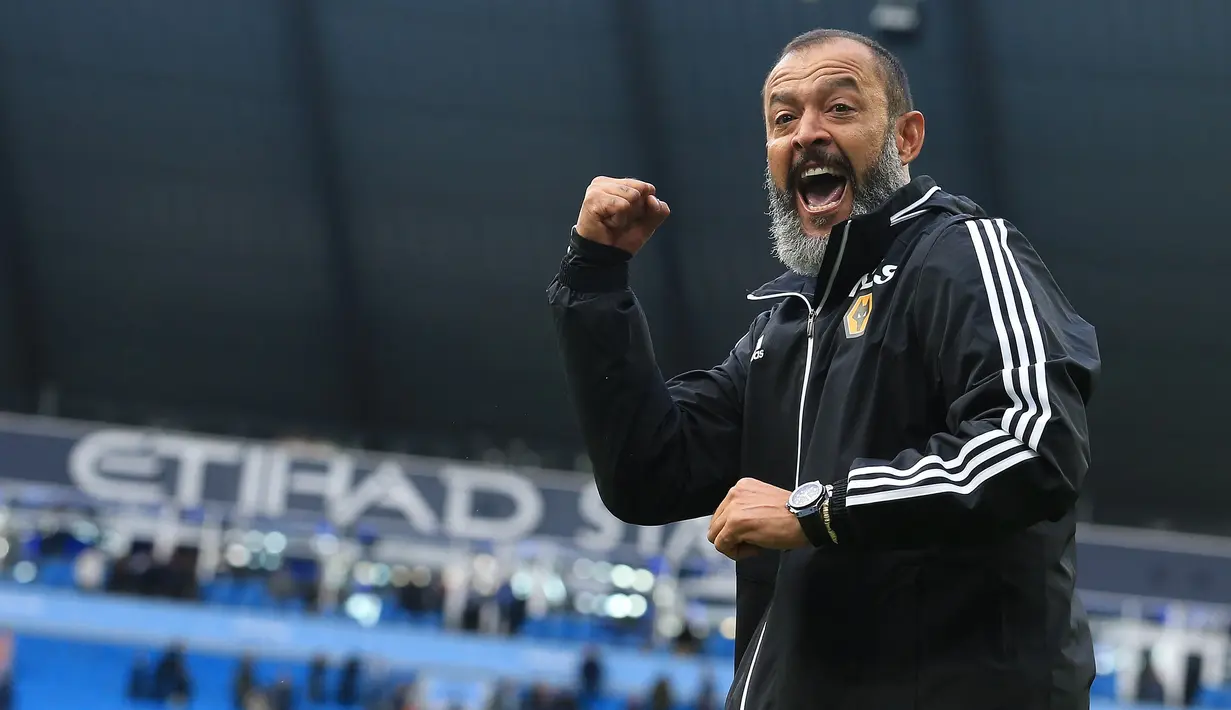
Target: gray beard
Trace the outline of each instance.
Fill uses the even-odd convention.
[[[805,233],[794,195],[776,187],[767,164],[765,178],[771,222],[770,231],[774,254],[789,270],[804,276],[815,276],[819,273],[829,239],[809,236]],[[901,163],[890,131],[886,136],[880,156],[864,176],[852,180],[849,186],[853,191],[852,217],[869,213],[877,209],[910,180],[907,167]],[[807,217],[817,229],[826,227],[826,217]]]

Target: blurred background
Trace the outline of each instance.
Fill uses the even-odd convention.
[[[597,500],[565,391],[545,296],[587,183],[597,173],[653,180],[674,215],[637,260],[634,277],[665,373],[712,365],[723,357],[757,311],[742,296],[780,271],[770,254],[762,184],[761,82],[782,45],[798,33],[826,25],[871,34],[905,60],[929,134],[915,170],[1013,220],[1034,243],[1079,311],[1098,328],[1106,370],[1091,413],[1095,458],[1081,510],[1079,583],[1098,635],[1097,708],[1144,703],[1230,708],[1231,480],[1225,452],[1231,340],[1223,291],[1231,260],[1225,223],[1231,83],[1231,4],[1224,0],[1033,0],[211,0],[207,2],[0,0],[0,410],[0,708],[122,710],[163,705],[204,709],[714,709],[733,677],[733,569],[705,543],[706,520],[653,529],[619,524]]]

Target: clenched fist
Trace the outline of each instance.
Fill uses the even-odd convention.
[[[576,224],[577,233],[588,240],[616,247],[634,255],[671,213],[667,203],[657,198],[652,184],[633,179],[618,179],[600,176],[593,180],[586,192]]]
[[[809,544],[798,519],[786,506],[791,492],[753,478],[742,478],[732,487],[711,518],[708,539],[718,551],[731,558],[737,560],[753,555],[763,549],[786,550],[803,547]]]

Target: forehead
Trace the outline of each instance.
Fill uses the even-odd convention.
[[[765,103],[775,94],[808,93],[837,79],[852,78],[861,92],[872,94],[882,93],[877,60],[871,49],[858,42],[844,38],[834,38],[792,52],[783,57],[773,68],[767,77],[763,93]]]

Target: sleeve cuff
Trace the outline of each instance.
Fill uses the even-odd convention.
[[[830,523],[840,545],[849,542],[850,528],[846,504],[848,480],[844,477],[833,483],[833,490],[829,505],[830,513]]]
[[[570,237],[568,250],[561,263],[558,279],[562,285],[579,292],[605,292],[621,290],[628,287],[629,279],[628,265],[632,255],[618,248],[588,240],[580,236],[574,226]]]

